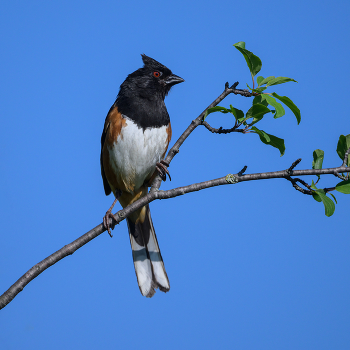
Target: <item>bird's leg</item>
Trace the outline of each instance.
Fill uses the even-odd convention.
[[[116,198],[111,206],[107,211],[104,217],[103,218],[103,224],[104,226],[107,230],[110,237],[114,237],[113,236],[111,233],[111,228],[114,229],[115,223],[114,224],[115,218],[113,214],[112,215],[112,210],[118,200],[118,198],[121,196],[117,194],[116,197]],[[110,217],[112,220],[112,225],[109,225],[109,221]]]
[[[156,163],[156,169],[158,172],[163,181],[166,181],[166,173],[169,177],[170,182],[171,181],[171,177],[169,172],[167,168],[168,166],[169,168],[169,164],[163,160],[160,160],[162,161]]]

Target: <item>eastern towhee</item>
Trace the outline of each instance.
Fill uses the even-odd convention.
[[[146,195],[153,179],[159,173],[163,180],[168,173],[166,164],[163,160],[172,135],[170,120],[164,101],[165,97],[173,85],[183,82],[184,80],[171,72],[168,68],[146,55],[142,55],[144,66],[129,75],[121,85],[117,98],[107,114],[101,139],[101,170],[105,194],[109,195],[112,191],[116,199],[102,221],[110,234],[109,217],[113,217],[111,210],[117,200],[125,207]],[[158,244],[148,204],[129,216],[127,220],[135,270],[139,287],[142,294],[147,297],[152,297],[158,287],[163,293],[169,291],[170,285]]]

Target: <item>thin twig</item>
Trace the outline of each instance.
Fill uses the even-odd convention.
[[[292,165],[287,169],[287,173],[290,175],[292,175],[292,170],[300,163],[302,159],[300,158],[298,159],[292,163]]]
[[[293,175],[293,169],[300,163],[302,159],[300,158],[295,161],[292,164],[286,171],[287,176],[286,177],[287,180],[290,181],[293,187],[300,192],[304,194],[311,195],[312,195],[312,190],[310,186],[304,181],[298,178],[291,178],[291,175]],[[298,182],[305,186],[309,190],[306,190],[301,187],[296,183]]]
[[[237,132],[246,133],[246,130],[244,129],[237,129],[238,125],[233,126],[231,129],[224,129],[221,127],[217,129],[214,128],[210,126],[210,124],[205,121],[202,121],[202,125],[206,127],[210,132],[220,134],[226,134],[234,132]]]
[[[239,171],[237,175],[240,176],[242,176],[246,170],[247,168],[246,164],[242,169],[243,170]]]
[[[331,187],[329,188],[325,188],[323,189],[325,193],[330,192],[335,190],[335,187]]]
[[[343,176],[336,172],[335,171],[334,176],[335,176],[341,179],[342,180],[347,180],[347,177]]]
[[[228,129],[223,129],[223,127],[218,128],[214,128],[207,122],[203,120],[202,119],[201,124],[201,125],[205,126],[210,132],[220,134],[226,134],[234,132],[246,133],[250,132],[248,131],[249,125],[242,129],[238,129],[242,124],[243,123],[238,123],[236,119],[235,124],[232,128]],[[230,88],[228,82],[226,82],[225,87],[225,91],[231,91],[231,93],[238,94],[246,97],[250,97],[255,96],[255,93],[251,93],[249,90],[245,89],[244,90],[235,88],[238,86],[239,82],[235,82]]]
[[[307,190],[304,189],[297,184],[297,182],[299,182],[303,184],[304,186],[309,187],[309,185],[302,180],[298,178],[294,179],[289,176],[285,178],[291,182],[293,187],[300,192],[307,195],[312,195],[312,191],[313,192],[311,189]]]

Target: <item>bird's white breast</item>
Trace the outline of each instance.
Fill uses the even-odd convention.
[[[126,118],[126,124],[122,129],[116,141],[109,150],[110,162],[114,170],[122,179],[125,182],[133,184],[134,190],[136,190],[142,186],[146,179],[150,177],[155,170],[156,163],[160,161],[167,147],[168,139],[167,126],[148,128],[144,130],[136,124],[130,119]]]

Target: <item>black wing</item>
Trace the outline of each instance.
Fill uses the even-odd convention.
[[[100,157],[101,173],[102,176],[105,193],[107,195],[109,195],[111,193],[111,189],[107,180],[104,169],[103,164],[103,149],[106,137],[110,124],[109,122],[106,127],[107,117],[101,138],[101,153]]]

